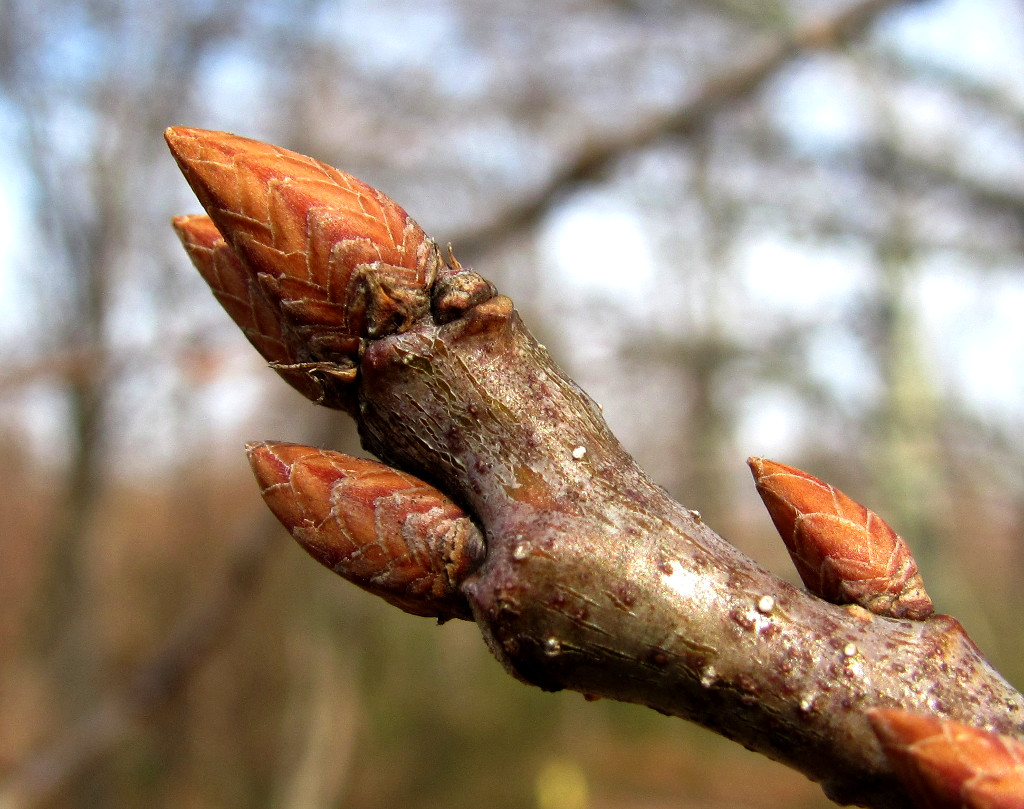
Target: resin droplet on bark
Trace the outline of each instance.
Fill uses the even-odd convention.
[[[915,561],[906,543],[878,516],[830,485],[798,469],[761,458],[749,458],[748,462],[760,495],[808,590],[833,603],[860,605],[877,614],[922,620],[932,614],[933,606],[925,590]]]
[[[934,809],[1024,809],[1024,743],[1005,736],[938,717],[923,716],[897,709],[877,709],[868,713],[871,723],[891,764],[918,806]]]
[[[190,254],[204,276],[229,282],[215,291],[232,316],[273,315],[279,320],[287,357],[272,360],[287,379],[309,397],[327,405],[351,410],[353,402],[344,385],[353,383],[363,340],[401,332],[430,312],[431,287],[442,264],[437,247],[403,209],[384,194],[348,174],[297,153],[229,133],[174,127],[164,133],[171,151],[225,244],[218,247],[208,224],[189,218],[175,221]],[[234,297],[255,302],[255,308],[232,306]],[[221,265],[221,272],[209,272],[210,262]],[[308,381],[297,381],[296,373],[307,375]]]
[[[472,619],[471,610],[458,585],[482,563],[485,548],[482,535],[465,512],[437,489],[412,476],[370,460],[356,458],[336,452],[282,442],[265,442],[248,445],[249,458],[267,504],[300,544],[322,564],[352,582],[409,613],[446,620],[452,618]]]

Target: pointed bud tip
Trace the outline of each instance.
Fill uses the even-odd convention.
[[[255,441],[246,443],[245,450],[251,467],[260,487],[264,490],[272,486],[291,482],[293,463],[299,456],[308,452],[311,448],[279,441]]]
[[[756,481],[773,474],[789,472],[794,472],[793,468],[781,463],[762,457],[756,456],[752,456],[747,459],[747,464],[751,471]]]
[[[378,462],[346,455],[341,453],[296,443],[272,441],[249,442],[246,446],[246,451],[255,476],[263,489],[285,483],[298,490],[305,491],[310,498],[310,503],[323,499],[315,508],[331,509],[330,498],[327,493],[333,485],[342,480],[353,477],[368,477],[384,475],[392,484],[410,486],[409,481],[417,481]]]
[[[186,142],[201,140],[220,135],[225,135],[230,134],[216,131],[190,127],[178,126],[172,126],[165,129],[164,134],[164,138],[172,152],[177,153]]]
[[[244,446],[247,456],[251,457],[254,453],[258,452],[267,447],[270,447],[279,442],[265,440],[261,441],[247,441]]]
[[[941,721],[933,717],[924,716],[900,709],[890,708],[878,708],[867,711],[869,720],[875,733],[883,743],[908,745],[939,732]]]
[[[170,151],[192,187],[199,195],[199,189],[217,181],[217,173],[210,174],[210,164],[228,163],[235,157],[244,153],[252,155],[257,154],[273,153],[276,148],[268,144],[230,132],[178,126],[171,126],[164,131],[164,138]],[[200,201],[206,204],[200,194]]]
[[[180,131],[184,128],[177,126],[169,126],[164,131],[164,138],[168,145],[173,147],[173,143],[178,139]]]
[[[177,126],[172,126],[164,130],[164,138],[172,154],[180,163],[184,153],[187,149],[187,144],[194,142],[205,131],[187,127]]]
[[[192,244],[209,249],[213,247],[214,243],[221,239],[222,235],[210,217],[204,214],[186,214],[172,217],[171,224],[178,236],[186,246]]]

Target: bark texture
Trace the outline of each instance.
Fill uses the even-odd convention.
[[[407,332],[373,341],[362,358],[358,418],[365,446],[386,461],[433,482],[477,516],[486,534],[486,561],[462,586],[489,647],[514,676],[550,691],[568,687],[588,695],[634,702],[700,723],[817,779],[834,801],[880,807],[909,804],[869,725],[868,708],[896,707],[982,725],[1019,738],[1024,736],[1024,700],[984,659],[955,618],[940,615],[923,622],[882,618],[856,606],[835,606],[783,582],[730,545],[651,480],[615,440],[594,402],[559,370],[545,350],[529,335],[508,299],[498,295],[443,326],[427,318]]]
[[[303,473],[313,488],[296,485],[294,464],[277,451],[262,464],[275,509],[308,549],[329,540],[331,550],[316,552],[363,586],[389,593],[397,581],[400,605],[428,590],[456,607],[439,611],[423,601],[419,613],[463,618],[462,597],[493,653],[517,678],[548,690],[564,689],[636,703],[692,720],[806,773],[838,802],[885,808],[910,804],[870,725],[869,710],[897,708],[988,728],[1018,739],[1024,737],[1024,699],[985,660],[953,617],[908,620],[876,615],[857,605],[838,606],[777,579],[729,544],[649,478],[614,438],[595,403],[563,373],[523,325],[510,300],[450,256],[448,262],[397,205],[354,178],[293,153],[223,133],[171,129],[167,141],[223,238],[219,241],[201,218],[175,221],[187,250],[240,326],[259,329],[253,301],[275,321],[271,342],[252,341],[295,386],[321,403],[345,409],[357,420],[364,446],[388,464],[429,482],[463,509],[483,533],[485,547],[454,566],[440,549],[437,569],[415,560],[423,548],[452,548],[447,532],[386,534],[375,523],[365,531],[343,531],[344,551],[316,525],[339,525],[337,501],[352,484],[337,488],[338,464],[326,461]],[[381,513],[378,487],[361,481],[358,496],[369,526]],[[366,533],[365,549],[383,555],[380,581],[353,537]],[[421,579],[394,571],[428,572],[429,588],[406,587]],[[317,505],[280,499],[322,491]],[[389,498],[411,483],[385,486]]]

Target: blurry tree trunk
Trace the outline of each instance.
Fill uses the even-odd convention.
[[[96,649],[88,627],[91,613],[88,595],[89,534],[98,501],[103,493],[106,476],[104,465],[105,430],[110,392],[104,347],[113,269],[117,266],[116,256],[123,242],[125,206],[119,196],[124,193],[120,175],[110,163],[116,154],[117,143],[110,143],[106,156],[98,155],[92,178],[72,178],[71,168],[52,159],[42,145],[46,117],[27,118],[35,144],[33,173],[39,178],[42,191],[40,214],[50,236],[51,268],[64,266],[61,302],[49,337],[56,352],[72,351],[83,346],[98,347],[97,361],[84,368],[72,368],[59,383],[65,394],[68,411],[67,461],[62,500],[54,512],[54,522],[47,548],[49,561],[37,608],[40,638],[50,646],[60,699],[68,707],[80,705],[92,695],[91,682],[96,672]],[[93,181],[93,195],[84,199],[66,191],[83,179]]]
[[[873,354],[878,358],[882,392],[874,423],[876,449],[868,463],[875,477],[880,506],[912,541],[919,559],[928,560],[935,531],[933,493],[944,469],[938,456],[940,412],[922,349],[923,330],[914,300],[915,283],[920,279],[915,266],[920,259],[912,241],[913,184],[907,183],[893,167],[893,183],[898,193],[887,208],[887,231],[877,242],[874,253],[878,268],[878,298],[872,323]],[[876,91],[874,102],[891,135],[896,140],[895,112],[883,93]]]
[[[941,415],[936,410],[938,404],[931,387],[928,370],[924,365],[920,343],[921,332],[911,299],[914,274],[910,250],[897,232],[891,242],[881,245],[878,258],[881,267],[882,299],[877,323],[883,390],[876,424],[878,452],[872,465],[877,476],[877,489],[891,518],[920,549],[919,558],[928,558],[929,538],[934,535],[932,494],[941,470],[936,450],[938,443],[936,432]]]

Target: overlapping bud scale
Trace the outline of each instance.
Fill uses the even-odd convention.
[[[174,222],[187,250],[223,305],[265,357],[304,395],[331,406],[351,407],[342,386],[354,378],[363,339],[404,331],[429,311],[431,288],[441,262],[437,248],[407,213],[387,196],[349,174],[297,153],[229,133],[174,127],[164,134],[182,171],[211,219],[179,216]]]
[[[458,585],[481,564],[485,544],[479,530],[462,509],[435,488],[417,478],[374,461],[356,458],[337,452],[282,442],[259,442],[248,445],[249,458],[267,504],[292,535],[319,562],[355,584],[412,614],[440,618],[472,618],[469,606]]]
[[[839,604],[857,604],[880,615],[921,620],[933,613],[932,603],[926,593],[914,558],[904,540],[877,515],[827,483],[798,469],[763,458],[749,458],[748,462],[759,493],[807,589],[826,600]]]
[[[1006,736],[939,717],[920,715],[897,709],[877,709],[870,712],[870,720],[889,761],[919,807],[930,809],[1024,809],[1024,743]]]

